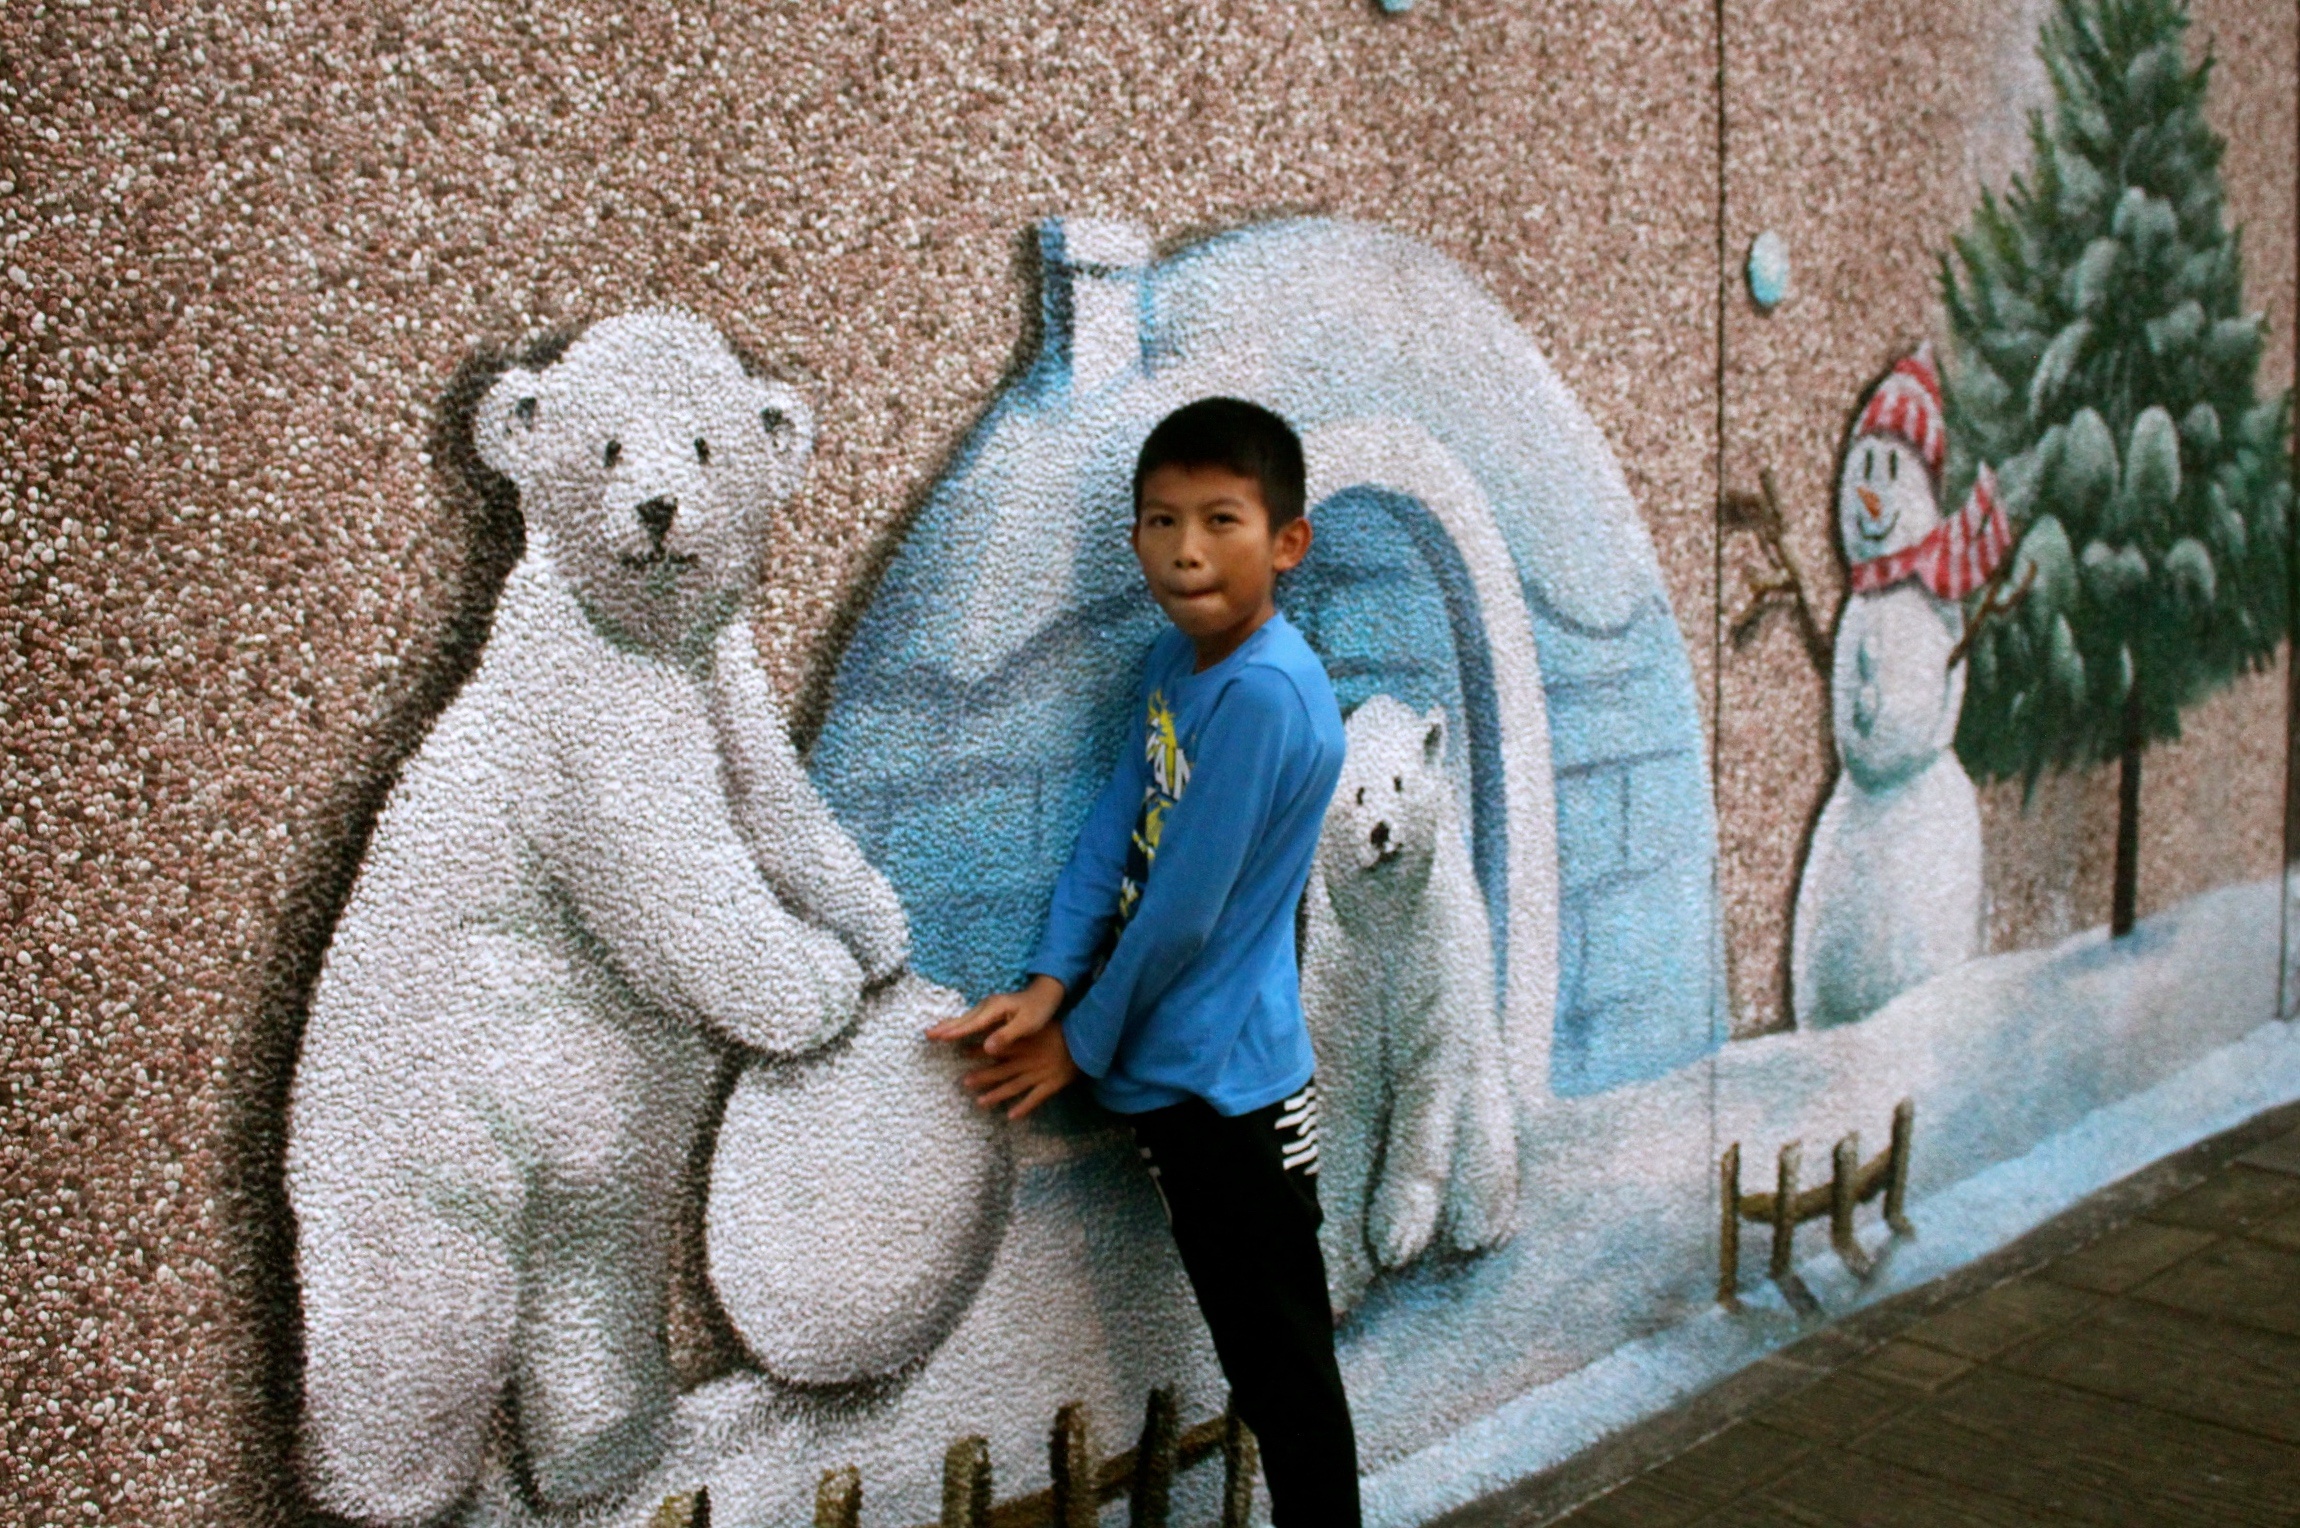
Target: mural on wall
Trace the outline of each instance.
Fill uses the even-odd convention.
[[[1128,465],[1147,426],[1186,398],[1229,392],[1282,408],[1304,433],[1318,551],[1280,590],[1343,693],[1351,749],[1302,915],[1305,1006],[1319,1047],[1332,1293],[1367,1467],[1402,1479],[1614,1349],[1689,1322],[1716,1298],[1714,1143],[1834,1135],[1911,1097],[1933,1127],[1909,1167],[1915,1206],[2249,1032],[2252,994],[2190,985],[2262,934],[2250,897],[2185,912],[2114,970],[2083,950],[1973,956],[1978,861],[1969,785],[1954,755],[1964,597],[1995,598],[2009,538],[1984,475],[1957,516],[1939,515],[1943,423],[1926,355],[1902,361],[1864,404],[1842,467],[1838,518],[1855,580],[1834,644],[1844,770],[1799,897],[1800,988],[1829,996],[1804,1029],[1722,1047],[1708,785],[1687,660],[1642,523],[1604,441],[1515,323],[1449,261],[1393,233],[1314,219],[1243,228],[1159,259],[1127,224],[1048,224],[1042,354],[977,428],[869,591],[802,764],[740,615],[767,523],[803,473],[812,425],[803,399],[753,372],[709,323],[671,311],[614,318],[494,379],[471,425],[479,458],[516,486],[529,533],[479,664],[392,791],[314,992],[288,1122],[305,1356],[300,1470],[315,1501],[369,1523],[644,1523],[664,1498],[707,1486],[716,1521],[803,1517],[827,1463],[859,1468],[877,1521],[930,1520],[952,1438],[982,1433],[1009,1489],[1044,1481],[1044,1425],[1068,1401],[1121,1417],[1163,1385],[1193,1422],[1221,1411],[1224,1391],[1150,1187],[1122,1130],[1077,1098],[1015,1126],[973,1110],[922,1025],[1013,976],[1123,717],[1131,659],[1159,620],[1126,551]],[[741,1361],[681,1393],[665,1349],[678,1203],[701,1158],[703,1269]],[[1779,1337],[1759,1301],[1703,1363],[1746,1361]],[[1451,1469],[1374,1520],[1410,1522],[1478,1477]],[[2015,1056],[2067,1085],[2016,1099],[1995,1084]],[[1204,1471],[1177,1488],[1183,1514],[1212,1507]]]
[[[2275,1023],[2278,943],[2300,992],[2300,876],[2275,877],[2266,805],[2289,697],[2246,669],[2287,656],[2294,7],[2214,0],[2222,63],[2158,0],[1847,10],[1838,27],[1784,30],[1768,9],[1576,7],[1573,25],[1478,26],[1457,6],[1114,8],[1085,29],[1043,7],[624,7],[578,3],[521,19],[476,6],[8,7],[0,306],[0,541],[13,591],[0,849],[11,869],[6,1064],[8,1496],[26,1520],[672,1528],[700,1489],[719,1528],[809,1522],[824,1471],[853,1467],[870,1528],[935,1522],[953,1444],[980,1436],[1006,1520],[1050,1481],[1049,1424],[1081,1402],[1108,1461],[1157,1395],[1205,1461],[1176,1482],[1173,1522],[1220,1517],[1222,1380],[1140,1160],[1083,1095],[1016,1124],[974,1111],[922,1024],[1015,977],[1076,824],[1119,743],[1135,654],[1160,623],[1123,539],[1130,460],[1152,419],[1203,392],[1260,398],[1303,426],[1318,544],[1280,593],[1344,700],[1351,751],[1298,927],[1325,1105],[1325,1244],[1372,1525],[1408,1528],[1568,1459],[1846,1313],[1964,1266],[2151,1159],[2300,1093],[2300,1027]],[[1716,489],[1763,458],[1798,492],[1763,506],[1809,566],[1791,639],[1736,653]],[[1725,1253],[1724,1165],[1757,1201],[1801,1145],[1807,1210],[1838,1160],[1870,1164],[1915,1235],[1887,1236],[1875,1200]],[[2126,788],[2111,938],[2109,795]]]
[[[1981,932],[1981,825],[1974,787],[1952,750],[1964,691],[1965,599],[1990,581],[2010,544],[2010,533],[1985,475],[1960,513],[1944,518],[1937,498],[1947,434],[1931,347],[1898,362],[1863,403],[1841,466],[1835,523],[1851,575],[1832,643],[1830,696],[1839,774],[1813,832],[1795,902],[1791,948],[1791,997],[1800,1028],[1854,1021],[1976,952]]]
[[[1852,585],[1831,639],[1805,614],[1807,645],[1828,668],[1840,768],[1795,892],[1792,1030],[1726,1046],[1716,829],[1693,672],[1645,525],[1607,442],[1512,316],[1443,255],[1382,228],[1309,217],[1234,229],[1160,257],[1138,226],[1083,218],[1044,225],[1040,347],[902,527],[832,666],[819,735],[795,748],[743,617],[767,528],[806,470],[812,415],[699,317],[657,310],[608,320],[497,375],[471,421],[477,457],[516,488],[528,535],[478,665],[392,790],[313,993],[290,1105],[287,1171],[302,1309],[302,1480],[316,1503],[369,1523],[645,1524],[665,1497],[707,1486],[715,1522],[801,1520],[826,1465],[859,1469],[872,1522],[931,1521],[953,1439],[985,1436],[1005,1495],[1046,1482],[1045,1424],[1067,1402],[1121,1418],[1169,1386],[1187,1424],[1220,1412],[1224,1390],[1151,1188],[1122,1128],[1076,1097],[1016,1125],[973,1111],[923,1024],[1017,978],[1076,828],[1122,737],[1134,659],[1160,624],[1125,541],[1131,460],[1149,426],[1184,400],[1227,393],[1277,408],[1304,436],[1316,549],[1278,598],[1329,668],[1347,715],[1349,754],[1301,917],[1304,1004],[1319,1052],[1330,1288],[1377,1522],[1419,1522],[1477,1489],[1536,1404],[1625,1349],[1688,1332],[1685,1366],[1601,1381],[1648,1398],[1752,1359],[1796,1328],[1763,1287],[1718,1290],[1717,1146],[1834,1139],[1916,1101],[1910,1215],[2243,1042],[2273,1006],[2275,905],[2263,888],[2223,888],[2153,919],[2151,939],[1983,954],[1980,851],[1973,707],[2026,672],[2093,674],[2111,561],[2138,557],[2201,620],[2186,514],[2209,514],[2206,586],[2254,589],[2225,546],[2283,563],[2282,405],[2196,361],[2203,403],[2077,406],[2092,328],[2040,384],[1970,358],[2045,300],[1970,240],[1949,408],[1927,347],[1901,359],[1860,404],[1832,506]],[[740,1361],[682,1391],[665,1334],[681,1237],[699,1234],[698,1262]],[[2234,282],[2234,241],[2186,231],[2195,247],[2165,280]],[[2145,343],[2234,346],[2215,295]],[[1862,1269],[1880,1279],[1960,1244],[1931,1233]],[[1212,1511],[1204,1472],[1177,1487],[1181,1516]],[[2233,631],[2283,608],[2218,602]],[[2141,250],[2148,208],[2108,215]],[[1992,375],[2019,406],[1989,425]]]
[[[1068,1398],[1123,1408],[1154,1382],[1177,1386],[1187,1414],[1220,1410],[1220,1383],[1133,1152],[1083,1101],[1018,1131],[974,1112],[920,1027],[1013,974],[1116,728],[1131,656],[1157,622],[1124,548],[1126,468],[1142,433],[1176,402],[1215,391],[1266,397],[1303,428],[1321,553],[1281,594],[1344,690],[1353,757],[1304,916],[1305,992],[1322,1053],[1336,1309],[1351,1313],[1359,1361],[1420,1346],[1463,1300],[1507,1331],[1544,1268],[1524,1237],[1530,1121],[1545,1103],[1671,1075],[1718,1045],[1714,839],[1689,669],[1644,530],[1604,442],[1516,326],[1449,262],[1379,230],[1313,220],[1239,231],[1160,262],[1126,225],[1049,224],[1045,351],[924,506],[853,634],[809,766],[802,770],[740,617],[767,522],[805,468],[809,413],[695,317],[660,311],[613,319],[493,380],[471,423],[478,458],[514,485],[529,531],[478,666],[392,790],[314,991],[291,1102],[287,1168],[304,1324],[302,1474],[316,1502],[367,1522],[514,1521],[625,1502],[701,1477],[737,1522],[793,1511],[825,1449],[864,1463],[880,1499],[926,1506],[950,1418],[988,1427],[1008,1458]],[[709,1284],[747,1362],[678,1398],[663,1337],[679,1184],[699,1140],[710,1142],[703,1227]],[[1423,1407],[1372,1405],[1367,1436],[1392,1453],[1443,1432]],[[714,1077],[730,1054],[740,1073],[714,1122]]]

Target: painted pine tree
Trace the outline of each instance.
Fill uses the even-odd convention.
[[[2181,710],[2241,673],[2267,664],[2287,627],[2290,394],[2257,399],[2254,381],[2265,333],[2262,315],[2243,313],[2240,239],[2225,217],[2219,167],[2225,145],[2202,116],[2212,63],[2188,66],[2183,46],[2188,17],[2178,0],[2061,0],[2039,43],[2054,93],[2050,112],[2031,115],[2032,164],[1999,199],[1989,193],[1940,274],[1955,345],[1948,395],[1952,456],[1949,487],[1959,500],[1981,463],[1992,464],[2022,537],[1997,596],[2027,588],[2011,615],[1987,620],[1973,636],[1957,750],[1976,777],[2034,780],[2043,769],[2121,763],[2112,932],[2127,933],[2134,919],[2141,755],[2150,742],[2179,736]]]

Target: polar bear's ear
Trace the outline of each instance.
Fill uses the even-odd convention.
[[[490,388],[473,419],[474,443],[482,459],[491,467],[517,481],[529,479],[537,448],[544,404],[540,376],[523,368],[512,367],[501,374]]]
[[[1422,742],[1423,763],[1426,767],[1434,769],[1441,765],[1444,757],[1447,725],[1445,713],[1440,709],[1433,709],[1422,717],[1427,729]]]
[[[779,381],[760,379],[755,382],[754,406],[757,419],[771,448],[784,468],[794,472],[803,470],[811,454],[815,430],[814,416],[810,406],[797,390]]]

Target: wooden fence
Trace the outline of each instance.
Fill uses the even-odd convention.
[[[1729,1146],[1720,1160],[1721,1195],[1719,1301],[1731,1307],[1738,1304],[1740,1234],[1743,1221],[1771,1225],[1772,1240],[1768,1274],[1797,1305],[1812,1300],[1796,1280],[1792,1265],[1795,1226],[1826,1214],[1831,1220],[1831,1246],[1856,1278],[1869,1278],[1874,1264],[1853,1236],[1855,1206],[1882,1193],[1884,1219],[1896,1237],[1914,1234],[1904,1209],[1915,1114],[1913,1100],[1904,1099],[1894,1108],[1889,1149],[1863,1165],[1858,1132],[1847,1134],[1834,1148],[1830,1182],[1799,1190],[1802,1141],[1790,1141],[1778,1151],[1776,1187],[1771,1193],[1740,1193],[1741,1147],[1737,1141]]]
[[[1233,1412],[1181,1429],[1173,1391],[1163,1388],[1151,1391],[1137,1445],[1096,1464],[1096,1445],[1089,1410],[1081,1403],[1066,1404],[1057,1414],[1049,1439],[1051,1485],[1043,1491],[995,1502],[988,1440],[975,1435],[955,1441],[944,1454],[941,1514],[935,1528],[1094,1528],[1103,1505],[1123,1499],[1129,1503],[1129,1528],[1164,1528],[1169,1523],[1172,1484],[1177,1474],[1218,1455],[1224,1471],[1222,1528],[1245,1528],[1253,1499],[1258,1454],[1252,1434]],[[858,1528],[864,1490],[859,1470],[846,1466],[825,1471],[819,1483],[813,1520],[815,1528]],[[708,1491],[700,1490],[665,1500],[649,1528],[710,1528]]]
[[[942,1510],[936,1528],[1095,1528],[1102,1506],[1123,1499],[1129,1503],[1129,1528],[1167,1528],[1172,1485],[1176,1475],[1218,1454],[1223,1467],[1222,1528],[1245,1528],[1251,1508],[1258,1456],[1252,1434],[1232,1411],[1182,1430],[1171,1389],[1151,1391],[1136,1446],[1098,1463],[1089,1410],[1080,1402],[1061,1407],[1049,1437],[1050,1487],[997,1503],[987,1439],[973,1435],[954,1442],[944,1454]],[[1776,1186],[1770,1194],[1740,1192],[1741,1143],[1731,1143],[1720,1160],[1721,1197],[1719,1302],[1738,1306],[1740,1233],[1744,1220],[1773,1228],[1768,1275],[1798,1304],[1811,1302],[1792,1272],[1795,1226],[1829,1215],[1832,1247],[1857,1278],[1869,1277],[1874,1264],[1854,1238],[1855,1207],[1882,1194],[1884,1219],[1895,1235],[1914,1234],[1904,1212],[1914,1117],[1913,1099],[1895,1106],[1888,1150],[1862,1164],[1857,1131],[1835,1144],[1830,1181],[1800,1189],[1802,1141],[1790,1141],[1778,1151]],[[864,1485],[856,1467],[825,1470],[818,1487],[813,1528],[858,1528]],[[711,1528],[707,1490],[668,1498],[653,1517],[650,1528]]]

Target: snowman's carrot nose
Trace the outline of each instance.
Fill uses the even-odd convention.
[[[1881,503],[1876,493],[1866,485],[1856,485],[1856,491],[1863,505],[1867,516],[1872,520],[1882,519]]]

